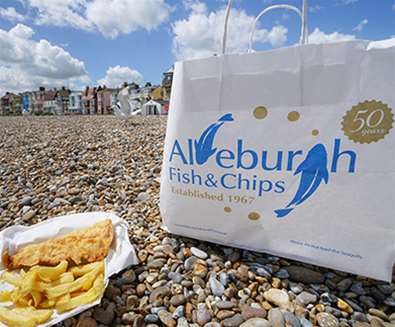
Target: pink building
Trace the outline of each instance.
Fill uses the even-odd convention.
[[[103,87],[99,87],[97,91],[97,113],[100,114],[108,114],[112,113],[112,108],[116,103],[118,90],[116,89],[110,89],[105,86]]]
[[[97,113],[97,92],[96,87],[92,88],[86,87],[86,88],[83,92],[82,99],[81,101],[83,114],[90,114],[92,115]]]

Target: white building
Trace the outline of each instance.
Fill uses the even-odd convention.
[[[82,91],[71,91],[71,92],[69,96],[69,103],[68,112],[71,114],[81,114],[82,112],[82,105],[81,101],[82,99]]]
[[[47,90],[49,91],[45,91],[44,95],[43,108],[43,112],[47,114],[57,115],[62,114],[62,109],[58,104],[57,97],[57,92],[54,90]]]

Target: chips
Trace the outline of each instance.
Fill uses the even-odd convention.
[[[40,310],[25,308],[21,308],[9,309],[4,307],[0,307],[0,321],[8,326],[33,327],[41,323],[43,323],[50,319],[52,315],[52,310]]]
[[[102,296],[104,292],[104,261],[96,262],[80,266],[68,267],[68,261],[62,261],[58,265],[53,267],[41,266],[33,266],[27,271],[21,270],[19,274],[14,272],[5,271],[0,276],[0,281],[12,285],[15,289],[0,292],[0,302],[12,302],[11,307],[0,307],[0,321],[9,326],[25,326],[29,327],[44,323],[52,317],[54,308],[60,313],[69,311],[81,305],[91,303]]]

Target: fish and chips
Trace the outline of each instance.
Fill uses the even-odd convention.
[[[92,303],[103,295],[105,289],[104,280],[105,267],[104,260],[108,254],[114,237],[112,224],[111,220],[106,220],[90,227],[77,230],[63,236],[42,242],[25,246],[17,250],[13,256],[3,254],[3,264],[8,268],[0,276],[0,283],[5,283],[14,288],[10,290],[0,291],[0,322],[9,326],[36,326],[49,321],[55,312],[60,313],[72,310],[84,304]],[[9,269],[20,269],[13,271]]]

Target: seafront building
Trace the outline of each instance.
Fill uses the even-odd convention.
[[[169,102],[173,76],[173,67],[163,74],[162,85],[153,85],[147,82],[143,87],[135,83],[124,83],[122,87],[118,88],[109,88],[105,86],[88,86],[83,90],[70,90],[65,87],[58,89],[47,89],[41,86],[38,90],[22,92],[18,94],[7,92],[0,99],[0,115],[75,115],[79,114],[86,115],[104,115],[122,113],[127,111],[126,116],[139,114],[144,115],[167,115],[169,108]]]
[[[31,92],[23,92],[22,94],[21,92],[22,102],[22,114],[24,115],[28,115],[32,112],[33,98],[33,93]]]
[[[60,114],[60,109],[58,106],[56,99],[56,91],[54,90],[47,90],[49,91],[45,91],[44,95],[43,108],[43,113],[46,114]]]
[[[104,86],[99,88],[97,91],[97,114],[103,115],[110,114],[113,112],[113,108],[117,103],[117,97],[119,90],[120,89],[114,89]]]
[[[69,97],[68,112],[69,114],[74,115],[78,114],[82,114],[82,96],[83,92],[78,90],[72,90],[74,91],[70,91]]]

